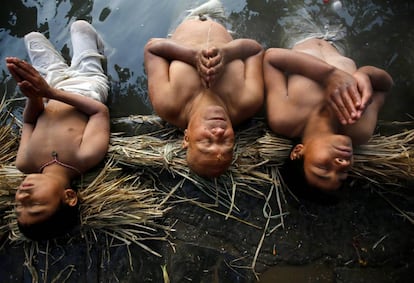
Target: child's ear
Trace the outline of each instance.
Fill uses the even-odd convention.
[[[182,143],[182,148],[185,149],[187,148],[189,143],[188,142],[189,138],[187,132],[187,130],[185,130],[184,133],[184,135]]]
[[[69,189],[65,189],[65,202],[70,206],[74,206],[76,205],[78,201],[78,197],[76,192],[72,189],[68,188]]]
[[[299,159],[302,158],[303,154],[303,148],[304,148],[303,144],[297,144],[292,150],[290,154],[290,159],[293,160]]]

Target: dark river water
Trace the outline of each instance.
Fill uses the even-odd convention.
[[[5,56],[16,56],[28,59],[22,39],[25,33],[36,30],[45,34],[51,41],[66,57],[70,59],[71,47],[68,30],[70,25],[75,19],[85,19],[91,22],[106,41],[107,71],[111,85],[111,98],[109,102],[112,118],[134,114],[151,114],[152,110],[146,94],[146,79],[143,66],[143,49],[146,42],[153,37],[165,37],[183,17],[186,10],[203,1],[136,0],[94,0],[49,1],[45,0],[7,0],[2,2],[0,25],[0,92],[12,95],[15,91],[15,84],[9,77],[4,61]],[[379,119],[392,120],[410,120],[414,98],[414,30],[413,26],[414,4],[410,1],[358,0],[343,0],[339,9],[333,10],[335,1],[317,0],[294,1],[290,0],[256,0],[252,1],[234,0],[222,0],[228,21],[228,28],[234,32],[234,37],[253,37],[265,47],[282,46],[282,38],[283,18],[290,14],[299,5],[305,8],[321,19],[332,16],[340,20],[346,28],[349,47],[348,55],[360,65],[374,65],[385,69],[394,77],[395,85]],[[303,24],[298,19],[298,25]]]
[[[111,90],[109,104],[112,117],[153,113],[147,95],[146,78],[143,65],[143,51],[145,43],[152,37],[165,37],[184,16],[186,10],[205,1],[174,0],[11,0],[3,0],[0,12],[0,93],[9,97],[17,95],[16,85],[8,73],[5,63],[5,56],[15,56],[28,60],[23,41],[24,34],[33,31],[40,31],[46,35],[65,58],[70,59],[71,47],[69,32],[70,23],[78,19],[84,19],[92,23],[106,42],[105,52],[107,57],[106,68],[110,80]],[[347,31],[348,55],[354,59],[358,65],[372,65],[386,69],[392,75],[395,85],[380,114],[380,120],[395,121],[412,120],[414,100],[414,1],[354,0],[331,1],[321,0],[222,0],[228,21],[227,28],[233,32],[235,37],[246,37],[255,39],[266,48],[283,46],[283,19],[291,14],[299,5],[317,16],[320,21],[333,17],[344,25]],[[270,273],[262,282],[276,282]],[[279,271],[279,282],[291,282],[288,276],[284,279]],[[293,274],[295,270],[286,269],[285,272]],[[312,273],[319,268],[311,267]],[[303,23],[298,19],[298,27]],[[303,279],[296,282],[308,282]],[[317,282],[332,282],[321,280]]]

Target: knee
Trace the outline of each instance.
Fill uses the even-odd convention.
[[[77,32],[81,32],[83,33],[88,31],[91,30],[91,26],[87,21],[83,20],[78,20],[74,22],[73,22],[71,26],[71,33]]]
[[[27,34],[24,37],[24,38],[26,41],[28,40],[32,40],[30,39],[36,38],[40,36],[40,37],[44,37],[41,33],[37,32],[31,32]]]

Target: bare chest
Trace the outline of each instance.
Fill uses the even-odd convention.
[[[41,117],[38,121],[27,144],[26,149],[22,154],[28,171],[38,172],[42,166],[57,157],[58,160],[66,164],[68,164],[81,170],[82,166],[81,162],[78,159],[78,152],[81,144],[86,122],[82,116],[69,116],[67,117],[60,117],[60,119],[45,119],[51,117]]]

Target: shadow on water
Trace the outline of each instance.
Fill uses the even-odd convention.
[[[22,39],[26,33],[37,30],[45,34],[62,54],[69,60],[71,52],[71,45],[68,30],[71,23],[77,19],[85,19],[92,23],[102,36],[106,44],[106,70],[110,80],[111,92],[109,104],[112,117],[120,117],[135,114],[152,114],[152,109],[148,100],[146,80],[143,65],[143,49],[146,42],[153,37],[165,37],[172,27],[182,16],[184,10],[190,8],[194,1],[146,0],[135,1],[73,0],[68,1],[30,0],[10,0],[3,3],[0,12],[0,93],[6,93],[10,97],[17,94],[16,84],[10,78],[4,62],[7,55],[28,59]],[[413,27],[414,1],[356,0],[342,1],[342,7],[332,11],[332,4],[338,1],[308,0],[301,1],[283,0],[258,1],[254,0],[222,0],[228,16],[228,28],[233,32],[235,37],[246,37],[256,39],[266,48],[271,47],[282,46],[283,30],[280,19],[290,15],[298,4],[313,13],[333,17],[344,25],[347,31],[348,54],[360,65],[372,65],[386,69],[393,76],[395,85],[380,115],[380,120],[412,120],[412,105],[414,105],[414,51],[414,31]],[[322,250],[329,254],[337,242],[329,240],[305,254],[302,254],[303,260],[296,263],[302,267],[278,265],[264,274],[261,282],[322,282],[334,282],[333,268],[320,263],[309,263],[311,259],[320,258],[316,255]],[[287,260],[282,256],[275,259],[264,256],[264,266],[280,264]],[[328,239],[331,235],[317,234]],[[357,282],[380,282],[366,280]],[[336,222],[325,221],[324,224]]]
[[[133,1],[82,1],[78,0],[66,1],[17,1],[8,1],[2,5],[0,21],[0,74],[1,90],[3,94],[6,85],[9,93],[15,88],[12,82],[6,82],[8,75],[4,62],[5,56],[27,57],[22,38],[26,33],[36,30],[44,33],[63,54],[69,60],[71,48],[68,30],[70,23],[77,19],[85,19],[91,22],[102,35],[106,43],[107,71],[111,85],[111,99],[109,104],[113,118],[135,114],[151,114],[152,110],[147,95],[146,78],[143,67],[143,47],[150,37],[165,37],[176,22],[191,5],[192,1],[142,1],[138,3]],[[350,54],[360,65],[369,64],[387,69],[394,79],[396,85],[379,119],[394,120],[407,120],[414,100],[413,89],[414,74],[412,70],[414,56],[412,52],[414,37],[412,14],[414,9],[411,2],[402,3],[394,1],[343,1],[342,9],[332,13],[332,0],[325,4],[323,0],[305,1],[223,1],[229,20],[229,29],[233,31],[236,37],[248,37],[256,39],[265,47],[281,46],[282,28],[278,20],[289,14],[297,5],[306,6],[307,10],[322,14],[330,14],[340,19],[347,29],[347,41],[350,46]]]

